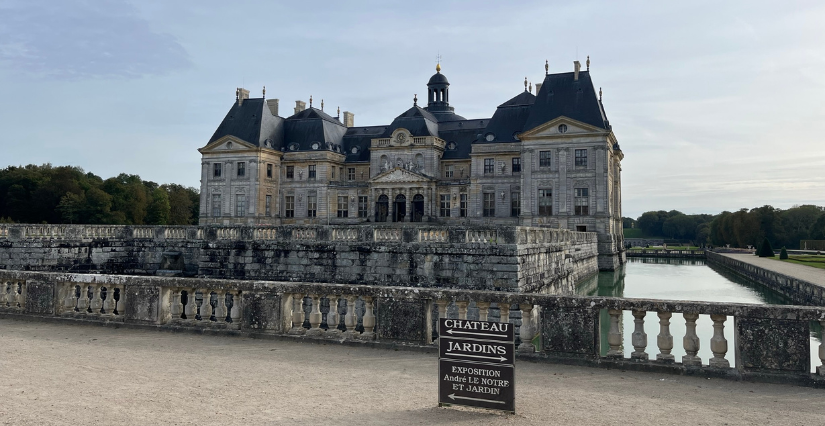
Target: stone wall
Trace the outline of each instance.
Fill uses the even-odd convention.
[[[491,291],[474,291],[394,286],[378,286],[219,279],[0,271],[0,317],[83,323],[94,323],[165,330],[178,330],[396,348],[434,349],[439,317],[514,323],[519,358],[523,360],[562,362],[643,371],[825,386],[825,345],[819,343],[818,373],[811,374],[811,336],[813,322],[825,329],[825,308],[553,295]],[[622,317],[626,310],[635,316],[635,329],[631,336],[633,352],[625,356]],[[713,323],[713,337],[696,335],[696,320],[706,321],[708,316]],[[685,323],[684,334],[671,335],[671,320]],[[705,360],[698,355],[700,345],[710,345],[713,355]],[[686,354],[680,358],[671,353],[679,340]],[[736,337],[728,342],[724,332],[725,327],[734,327]],[[647,321],[655,321],[657,335],[648,335]]]
[[[769,270],[716,253],[708,251],[706,255],[709,263],[720,266],[738,275],[759,283],[784,296],[796,304],[811,306],[825,306],[825,288],[812,283]]]
[[[571,294],[576,281],[598,271],[596,234],[555,229],[508,226],[353,226],[193,227],[153,227],[58,225],[5,225],[0,228],[0,269],[43,271],[96,272],[115,274],[200,276],[213,278],[293,281],[523,291]]]

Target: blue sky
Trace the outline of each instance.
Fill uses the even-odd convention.
[[[282,111],[291,111],[295,100],[324,99],[327,111],[354,111],[356,125],[386,124],[410,106],[414,94],[423,95],[438,53],[451,84],[450,100],[457,113],[469,118],[491,117],[497,105],[522,91],[524,77],[540,83],[547,59],[552,73],[572,71],[572,61],[591,55],[593,82],[603,88],[605,109],[626,156],[623,162],[623,215],[635,217],[645,210],[661,209],[711,213],[767,204],[785,208],[802,203],[825,205],[825,138],[818,126],[825,121],[825,37],[820,28],[825,18],[825,3],[819,1],[635,2],[367,1],[325,2],[0,0],[0,122],[4,134],[0,146],[0,166],[44,163],[76,165],[106,178],[125,171],[162,183],[171,182],[199,186],[199,148],[205,144],[233,102],[236,87],[245,86],[257,97],[266,84],[268,98],[280,98]]]

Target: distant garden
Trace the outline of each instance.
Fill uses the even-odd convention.
[[[143,180],[137,175],[120,174],[116,177],[105,179],[76,167],[63,166],[57,167],[48,164],[40,166],[10,167],[0,170],[0,222],[15,223],[51,223],[147,225],[183,225],[198,224],[199,193],[197,189],[174,184],[160,184]]]
[[[784,210],[767,205],[762,207],[731,212],[725,211],[716,215],[703,214],[689,215],[675,210],[669,211],[649,211],[644,213],[637,219],[623,218],[624,232],[625,238],[654,238],[690,242],[696,245],[730,246],[741,248],[760,246],[766,237],[773,248],[786,247],[790,249],[799,249],[800,240],[825,240],[825,207],[812,205],[800,205]]]

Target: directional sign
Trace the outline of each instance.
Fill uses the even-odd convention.
[[[439,362],[439,405],[461,405],[515,412],[514,395],[514,365],[497,365],[442,359]]]
[[[439,322],[439,405],[461,405],[515,412],[514,393],[514,333],[512,324],[442,318]]]
[[[513,324],[509,323],[504,323],[441,318],[439,322],[439,330],[438,332],[440,337],[471,338],[484,340],[488,340],[514,343],[514,335]]]
[[[508,343],[493,341],[457,338],[442,336],[439,343],[439,357],[459,360],[485,362],[499,364],[513,364],[514,356],[514,345],[512,342]]]

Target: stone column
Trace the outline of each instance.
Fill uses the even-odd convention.
[[[491,304],[491,302],[477,302],[476,304],[479,310],[479,320],[482,321],[488,321],[489,308]]]
[[[312,302],[312,307],[311,311],[309,315],[309,320],[311,328],[306,333],[307,336],[311,336],[315,337],[323,334],[324,330],[320,328],[322,321],[322,314],[320,310],[320,296],[316,294],[312,294],[310,295]]]
[[[78,302],[78,298],[76,294],[77,288],[75,285],[67,285],[67,293],[63,305],[63,314],[72,314],[75,312]],[[11,294],[11,289],[10,286],[8,290],[9,297]],[[9,301],[9,307],[11,304]]]
[[[350,295],[346,296],[347,304],[347,311],[345,315],[345,322],[346,330],[344,334],[347,339],[353,339],[358,338],[359,334],[356,330],[357,324],[357,320],[356,303],[358,296]]]
[[[644,330],[644,322],[646,311],[640,310],[633,310],[632,314],[634,317],[634,322],[635,328],[632,337],[632,343],[634,350],[631,354],[631,360],[643,362],[648,361],[649,357],[645,351],[647,344],[647,335]]]
[[[304,318],[303,303],[303,293],[294,293],[292,297],[293,301],[292,322],[292,327],[288,333],[288,334],[293,335],[301,335],[305,334],[305,330],[303,327]]]
[[[88,294],[89,286],[81,286],[80,293],[79,298],[78,296],[77,312],[84,314],[87,313],[87,309],[89,308],[89,301]]]
[[[522,323],[520,329],[520,333],[521,343],[518,348],[518,352],[535,353],[535,347],[532,342],[532,340],[535,334],[533,320],[533,305],[528,303],[523,303],[519,305],[522,313]]]
[[[216,321],[221,324],[225,324],[227,315],[226,298],[226,293],[223,291],[216,291],[216,295],[217,299],[216,303],[215,312]]]
[[[686,322],[686,334],[683,340],[683,344],[686,354],[686,355],[682,357],[682,363],[686,366],[702,366],[701,358],[697,356],[700,346],[699,338],[696,333],[696,322],[699,316],[698,314],[692,313],[683,313],[683,316]]]
[[[201,291],[203,296],[202,303],[200,309],[200,316],[202,321],[210,321],[213,311],[211,304],[211,293],[209,289],[202,289]]]
[[[339,296],[334,294],[327,295],[329,302],[329,311],[327,315],[327,322],[328,328],[326,332],[327,337],[334,338],[339,338],[342,333],[338,328],[340,317],[338,310]]]
[[[194,321],[196,316],[197,310],[195,299],[194,289],[190,288],[187,288],[187,303],[184,307],[183,313],[186,317],[186,321]]]
[[[365,340],[373,340],[375,337],[374,330],[376,318],[373,312],[373,298],[370,296],[364,296],[365,306],[365,312],[362,319],[362,323],[364,328],[364,332],[359,336],[360,339]]]
[[[609,349],[607,352],[606,356],[610,358],[623,358],[622,341],[622,334],[619,328],[619,319],[622,314],[622,310],[614,309],[608,309],[609,319],[609,326],[608,339]]]
[[[235,292],[237,293],[232,294],[232,306],[230,310],[230,318],[233,328],[240,329],[241,311],[242,306],[241,301],[240,292]]]
[[[710,316],[713,323],[714,332],[710,342],[710,347],[714,357],[709,360],[709,366],[716,368],[729,368],[730,364],[728,360],[725,359],[725,355],[728,350],[728,345],[724,335],[724,323],[726,320],[726,315],[717,315],[715,314]]]
[[[657,344],[660,352],[656,357],[657,361],[660,361],[670,363],[674,362],[675,358],[671,353],[673,346],[673,338],[669,331],[670,319],[672,317],[672,313],[668,312],[658,312],[657,315],[660,320],[660,331],[657,337]]]
[[[458,311],[459,319],[463,320],[467,320],[467,313],[468,309],[469,301],[457,301],[455,302],[458,308]]]
[[[500,322],[503,323],[509,323],[510,321],[510,304],[508,303],[498,303],[498,305],[500,313]]]

